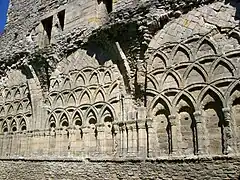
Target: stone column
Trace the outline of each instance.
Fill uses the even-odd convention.
[[[171,126],[171,130],[172,134],[171,135],[172,139],[171,137],[172,147],[171,145],[172,149],[172,153],[173,155],[177,155],[179,153],[178,142],[179,134],[178,136],[177,120],[177,116],[175,115],[169,115],[169,118],[168,116]]]
[[[82,148],[83,151],[82,156],[85,157],[89,157],[89,143],[90,139],[89,135],[90,137],[89,127],[87,126],[82,129],[83,133],[83,150]]]
[[[119,155],[121,151],[121,142],[120,144],[121,139],[121,135],[120,133],[118,124],[113,124],[114,131],[113,136],[113,144],[114,142],[113,149],[113,155],[114,157],[119,156]]]
[[[145,158],[147,154],[147,135],[145,121],[141,120],[139,121],[138,122],[138,129],[139,127],[138,131],[139,135],[138,136],[139,138],[138,140],[139,144],[138,142],[139,146],[139,151],[138,153],[140,157]]]
[[[201,111],[197,111],[193,113],[195,119],[196,125],[196,136],[197,148],[196,146],[197,150],[197,154],[203,154],[207,152],[206,144],[205,139],[206,139],[204,131],[205,131],[204,128],[203,118],[202,113]]]
[[[232,131],[230,123],[231,125],[231,117],[230,108],[224,108],[222,109],[224,116],[224,131],[223,129],[224,137],[223,135],[224,139],[224,143],[223,152],[225,154],[233,153],[232,144],[233,146]]]
[[[103,154],[105,156],[107,152],[106,142],[105,137],[105,129],[104,124],[98,124],[97,127],[98,134],[97,138],[97,142],[96,147],[97,145],[97,151],[101,154]]]
[[[132,122],[127,122],[126,125],[126,127],[128,131],[128,136],[127,141],[128,139],[128,153],[127,151],[128,155],[128,156],[132,156],[133,150],[133,131]]]
[[[154,139],[153,123],[153,119],[147,119],[147,129],[148,127],[147,132],[147,149],[148,147],[147,151],[148,149],[147,156],[149,157],[153,157],[155,152],[154,151],[154,144],[156,143]]]

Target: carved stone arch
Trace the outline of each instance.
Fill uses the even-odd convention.
[[[158,82],[156,78],[151,74],[150,73],[147,77],[147,86],[146,84],[147,87],[145,88],[150,89],[160,90],[160,87]]]
[[[231,107],[231,106],[233,102],[233,98],[231,97],[235,91],[239,91],[240,93],[240,82],[239,80],[235,80],[237,81],[234,81],[231,83],[226,91],[225,95],[223,96],[225,96],[227,101],[226,103],[226,107]]]
[[[111,99],[119,96],[119,81],[117,80],[115,80],[110,86],[106,94],[106,101],[112,100]]]
[[[93,102],[105,102],[106,98],[106,94],[103,88],[101,87],[100,87],[97,89],[96,90],[93,96],[94,98]]]
[[[16,88],[16,90],[14,94],[14,99],[20,99],[22,96],[20,91],[19,88]]]
[[[215,60],[212,65],[210,70],[209,74],[213,76],[210,76],[212,80],[214,79],[229,77],[234,77],[235,75],[236,69],[232,63],[228,60],[224,58],[219,58]],[[218,77],[216,78],[217,74],[219,76],[220,74],[220,77]],[[221,67],[223,68],[220,68]]]
[[[196,34],[194,35],[193,35],[184,40],[183,40],[182,44],[189,44],[193,42],[199,41],[201,38],[201,36],[197,34]]]
[[[7,111],[8,116],[10,114],[12,114],[14,113],[14,106],[11,104],[10,103]]]
[[[228,104],[228,108],[229,106],[231,111],[230,115],[231,121],[230,119],[229,126],[230,126],[233,137],[235,140],[235,148],[236,146],[238,153],[240,150],[240,83],[238,82],[232,85],[236,85],[233,87],[231,87],[229,94]]]
[[[3,121],[2,124],[2,129],[1,129],[3,133],[9,132],[9,126],[7,122],[8,121]]]
[[[159,51],[155,52],[151,58],[151,61],[147,64],[149,65],[148,69],[153,67],[151,66],[154,65],[154,69],[157,68],[164,68],[164,69],[169,66],[169,64],[168,59],[169,59],[163,52],[158,50]]]
[[[177,94],[173,100],[172,105],[172,107],[176,110],[174,111],[179,111],[182,105],[180,104],[179,104],[181,100],[184,100],[187,104],[190,107],[194,110],[196,110],[197,106],[197,103],[193,96],[192,97],[191,93],[190,93],[185,90],[180,91],[178,94]]]
[[[61,94],[57,94],[59,95],[55,97],[54,103],[53,103],[56,108],[61,107],[65,106],[64,105],[64,99]]]
[[[98,118],[96,117],[98,117],[98,113],[94,106],[90,106],[87,111],[86,111],[84,116],[85,116],[84,120],[85,118],[86,122],[83,123],[85,124],[94,125],[98,122]]]
[[[91,72],[89,78],[89,83],[90,85],[95,84],[100,84],[100,76],[98,71],[96,70],[95,70]]]
[[[196,55],[197,57],[206,56],[218,54],[218,49],[216,43],[211,40],[211,39],[206,37],[205,35],[198,43],[196,50]],[[204,52],[203,54],[202,51]],[[203,48],[203,50],[201,49]]]
[[[60,116],[59,121],[59,127],[68,127],[70,124],[70,120],[69,122],[70,119],[67,112],[63,112]]]
[[[49,81],[53,83],[50,84],[52,84],[51,87],[51,89],[59,89],[60,88],[60,84],[58,80],[56,79],[52,80]],[[53,81],[54,82],[52,82],[52,81]]]
[[[209,94],[210,96],[214,96],[212,98],[216,100],[220,100],[219,101],[221,104],[222,108],[225,108],[226,103],[224,102],[226,102],[224,97],[221,91],[214,87],[210,85],[207,86],[203,89],[202,89],[201,93],[200,93],[198,98],[197,101],[198,106],[201,107],[202,110],[204,105],[205,106],[207,102],[203,102],[204,98]]]
[[[92,102],[92,98],[93,100],[92,95],[89,89],[87,88],[85,88],[81,93],[79,97],[81,97],[79,99],[79,103],[77,104],[91,104]]]
[[[11,132],[15,132],[19,130],[19,128],[16,120],[14,119],[13,119],[10,124],[10,130]]]
[[[28,112],[32,112],[32,106],[31,102],[28,102],[25,107],[25,111]]]
[[[68,77],[64,78],[62,86],[62,90],[67,89],[71,89],[72,88],[72,84],[71,79],[67,76]]]
[[[28,130],[27,129],[27,125],[26,121],[24,117],[22,117],[19,122],[19,130],[22,131]]]
[[[17,107],[16,113],[20,113],[24,112],[24,108],[21,102],[19,102],[19,105]]]
[[[185,72],[183,76],[183,78],[185,81],[185,86],[186,86],[193,83],[200,83],[205,82],[207,81],[208,75],[205,69],[200,65],[196,63],[194,63],[188,67]],[[191,75],[192,73],[192,77]]]
[[[171,58],[170,58],[173,64],[177,64],[181,62],[187,62],[191,61],[190,62],[194,61],[194,58],[191,51],[186,45],[182,44],[177,44],[179,45],[176,45],[173,49],[171,53]]]
[[[224,97],[226,97],[225,94],[228,92],[226,92],[228,88],[229,87],[230,87],[232,83],[236,81],[237,78],[233,77],[228,78],[227,76],[226,78],[218,79],[211,82],[211,84],[212,86],[223,90],[224,93]],[[225,98],[226,100],[228,99],[226,98]]]
[[[12,94],[10,89],[7,90],[6,88],[6,101],[10,101],[12,98]]]
[[[160,87],[162,87],[162,89],[177,88],[179,88],[180,87],[182,83],[181,82],[181,78],[179,74],[175,71],[171,69],[165,73],[162,78],[161,82]]]
[[[156,136],[157,141],[155,147],[156,145],[157,150],[160,155],[166,155],[171,154],[172,150],[172,132],[171,123],[169,117],[171,114],[171,105],[167,97],[162,96],[164,95],[160,95],[156,97],[155,97],[149,109],[148,116],[152,118],[153,120],[153,125],[154,129],[153,131]]]
[[[156,96],[150,104],[148,108],[148,117],[150,117],[154,116],[155,112],[154,113],[154,109],[159,103],[163,105],[163,106],[170,115],[172,110],[172,105],[168,98],[165,96],[161,94],[160,94]]]
[[[72,92],[68,94],[67,100],[66,103],[67,101],[67,106],[76,106],[77,99],[74,93],[75,92]]]
[[[55,114],[53,112],[49,117],[47,123],[48,121],[46,128],[47,126],[51,128],[56,128],[57,126],[57,119]]]
[[[79,112],[78,108],[73,114],[72,119],[72,125],[75,126],[79,126],[79,127],[83,125],[83,116],[81,112],[80,110]]]
[[[114,122],[112,121],[116,120],[116,115],[114,109],[110,104],[106,103],[105,103],[103,107],[102,106],[100,113],[99,111],[99,115],[98,119],[100,120],[100,123],[109,122]],[[107,116],[111,118],[109,119],[105,119]],[[94,104],[95,106],[98,104]]]
[[[77,73],[74,83],[75,81],[74,85],[75,83],[75,87],[82,86],[84,86],[86,83],[86,79],[87,79],[85,75],[85,74],[80,71]]]
[[[85,84],[86,83],[85,85],[89,85],[90,79],[90,73],[91,75],[93,71],[94,73],[95,69],[96,68],[90,67],[89,66],[84,68],[80,71],[83,73],[86,78],[85,80],[86,80]]]
[[[240,49],[235,49],[231,51],[225,53],[224,56],[225,57],[228,59],[230,59],[236,57],[240,57]]]
[[[231,38],[231,37],[237,40],[239,45],[240,43],[240,32],[239,32],[234,29],[232,30],[228,33],[228,37]]]
[[[113,83],[112,82],[113,78],[112,73],[110,69],[107,69],[104,74],[103,77],[103,81],[102,79],[103,84]]]
[[[1,117],[5,116],[5,110],[3,105],[1,105],[0,108],[0,116],[3,116]]]
[[[224,129],[226,122],[224,122],[225,118],[222,110],[224,107],[224,98],[221,93],[216,89],[210,86],[207,86],[202,92],[199,97],[200,102],[201,100],[201,104],[203,115],[203,116],[206,126],[206,131],[208,139],[207,140],[206,144],[208,148],[209,153],[212,154],[222,154],[224,150]]]

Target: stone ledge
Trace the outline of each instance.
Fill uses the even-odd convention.
[[[76,158],[56,157],[57,158],[51,157],[41,157],[43,158],[35,157],[37,158],[18,157],[0,158],[0,161],[24,161],[29,162],[27,161],[38,162],[93,162],[100,163],[104,162],[115,163],[126,163],[130,162],[135,163],[149,162],[154,163],[162,163],[166,162],[171,163],[188,163],[201,162],[222,161],[235,160],[239,160],[240,162],[240,154],[236,154],[238,155],[227,155],[219,156],[221,155],[211,156],[201,156],[181,157],[182,156],[155,158],[105,158],[100,159],[96,158]]]

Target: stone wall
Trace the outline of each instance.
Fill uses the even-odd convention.
[[[27,179],[31,180],[38,179],[165,179],[163,180],[172,179],[214,179],[218,180],[227,179],[239,179],[240,174],[239,163],[239,159],[224,159],[186,160],[158,161],[86,161],[83,162],[79,161],[33,161],[29,160],[25,161],[20,160],[18,161],[1,161],[0,166],[1,179]]]

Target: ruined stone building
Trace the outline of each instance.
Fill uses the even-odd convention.
[[[4,33],[0,38],[0,163],[1,179],[206,179],[240,179],[240,31],[239,27],[240,11],[240,2],[236,0],[225,1],[217,0],[11,0],[9,7],[7,25]]]

